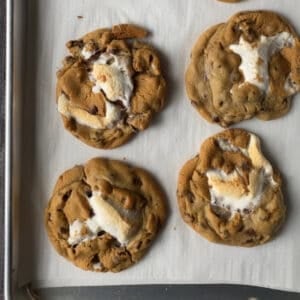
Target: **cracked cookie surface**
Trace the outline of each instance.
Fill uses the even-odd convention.
[[[118,272],[129,267],[142,258],[156,236],[166,217],[165,198],[160,188],[153,178],[145,171],[119,161],[99,158],[88,161],[85,165],[77,166],[63,173],[58,179],[45,212],[45,224],[49,238],[58,253],[66,258],[82,269],[101,272],[111,271]]]
[[[57,73],[57,103],[58,111],[62,116],[65,128],[82,141],[91,146],[104,149],[117,147],[123,144],[136,132],[147,128],[153,116],[162,109],[165,99],[166,84],[161,72],[160,62],[156,52],[151,46],[136,40],[147,36],[147,32],[142,28],[128,24],[121,24],[108,29],[99,29],[87,34],[81,38],[67,43],[67,47],[70,53],[63,61],[63,66]]]
[[[190,62],[186,72],[185,79],[187,94],[192,104],[207,121],[217,123],[221,126],[226,127],[238,122],[255,117],[265,121],[281,117],[289,111],[292,96],[300,90],[300,41],[298,36],[287,21],[277,14],[267,11],[246,11],[237,14],[230,18],[228,22],[216,25],[205,31],[198,39],[192,50]]]
[[[177,195],[180,212],[184,221],[204,237],[212,242],[249,247],[265,243],[273,237],[284,221],[286,209],[281,190],[282,184],[280,174],[275,170],[261,152],[260,141],[257,136],[242,129],[228,129],[205,140],[201,147],[199,155],[190,160],[184,165],[179,174]]]

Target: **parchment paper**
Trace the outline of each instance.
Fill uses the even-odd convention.
[[[251,9],[269,9],[279,12],[289,19],[300,33],[299,0],[253,0],[243,1],[239,4],[227,4],[211,0],[162,0],[158,1],[140,0],[131,1],[127,0],[33,0],[28,2],[27,44],[24,50],[25,68],[23,76],[25,84],[24,95],[21,100],[23,108],[23,132],[21,187],[22,196],[19,216],[20,230],[18,276],[20,285],[31,281],[36,287],[177,283],[237,283],[300,291],[300,243],[299,238],[300,222],[299,145],[300,111],[299,96],[295,97],[291,112],[286,116],[275,121],[263,122],[255,119],[241,123],[237,126],[257,133],[263,140],[263,148],[266,155],[282,172],[285,184],[284,193],[289,209],[288,219],[283,229],[275,240],[265,245],[249,249],[212,244],[208,242],[192,230],[181,220],[177,206],[176,185],[178,172],[185,161],[195,155],[204,139],[222,129],[216,125],[209,124],[200,117],[187,100],[183,78],[191,49],[199,34],[212,25],[226,20],[237,11]],[[154,174],[166,191],[169,207],[169,218],[166,226],[144,259],[131,268],[118,274],[85,272],[77,268],[57,254],[49,242],[43,224],[43,213],[55,182],[62,171],[96,156],[124,159],[128,162],[145,168]],[[56,72],[63,57],[67,54],[65,46],[66,41],[77,38],[94,29],[129,22],[149,28],[153,35],[147,40],[158,48],[161,54],[165,75],[168,81],[167,106],[155,119],[150,128],[139,134],[129,143],[115,150],[97,150],[83,144],[66,131],[56,110],[55,97]]]

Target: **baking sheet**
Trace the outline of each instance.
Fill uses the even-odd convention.
[[[289,208],[288,219],[280,235],[273,241],[257,248],[247,249],[212,244],[203,239],[184,224],[180,217],[176,200],[176,184],[178,172],[183,163],[197,152],[204,139],[222,129],[218,126],[209,124],[202,119],[186,100],[183,78],[191,47],[200,33],[209,26],[226,20],[236,11],[248,9],[271,9],[281,13],[290,20],[300,33],[300,20],[298,16],[300,5],[298,0],[261,0],[248,0],[236,5],[225,4],[212,0],[190,1],[170,0],[151,1],[85,0],[30,0],[28,6],[26,46],[23,53],[25,62],[24,83],[24,93],[18,100],[23,108],[22,127],[21,193],[19,215],[19,256],[17,268],[19,286],[31,282],[37,287],[177,283],[237,283],[300,291],[300,243],[298,239],[300,204],[299,198],[298,169],[300,165],[298,147],[300,140],[297,128],[300,124],[298,117],[299,105],[299,96],[295,97],[291,112],[284,118],[269,122],[254,120],[243,122],[238,126],[254,132],[263,138],[263,150],[282,172],[285,184],[285,195]],[[131,268],[118,274],[85,272],[75,267],[57,254],[48,241],[43,225],[43,212],[55,182],[60,173],[78,163],[82,163],[96,155],[119,159],[124,159],[128,162],[145,168],[155,175],[166,191],[170,210],[166,226],[144,259]],[[115,150],[97,150],[83,144],[65,131],[55,106],[55,74],[66,51],[64,42],[78,37],[94,29],[119,23],[134,23],[148,28],[154,34],[147,40],[160,50],[169,89],[166,108],[157,117],[150,128],[139,134],[127,144]]]

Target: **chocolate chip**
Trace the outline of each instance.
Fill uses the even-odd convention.
[[[110,65],[114,63],[115,62],[115,58],[113,57],[111,58],[107,61],[108,66],[109,65]]]
[[[65,57],[64,61],[66,64],[70,64],[74,63],[76,59],[72,56],[69,56]]]
[[[65,203],[67,200],[68,200],[72,192],[72,190],[67,191],[63,196],[62,199]]]
[[[106,94],[102,88],[100,91],[106,99],[108,99],[106,95]]]
[[[256,236],[256,231],[252,228],[251,228],[247,230],[246,229],[245,233],[250,236]]]
[[[71,131],[76,131],[77,127],[77,124],[75,118],[71,117],[68,119],[68,121],[66,125],[67,128]]]
[[[89,213],[90,218],[94,216],[95,214],[93,210],[91,209],[90,208]]]
[[[97,235],[99,237],[105,234],[106,232],[102,230],[98,232]]]
[[[97,106],[94,105],[90,110],[90,114],[94,115],[98,114],[98,110]]]
[[[243,208],[243,213],[245,214],[249,214],[250,212],[250,210],[245,208],[244,210]]]
[[[141,242],[140,240],[136,246],[136,249],[139,250],[142,244],[142,240]]]
[[[76,47],[83,48],[84,44],[82,40],[72,40],[68,42],[67,45],[68,48]]]
[[[61,226],[60,231],[62,234],[67,234],[68,233],[68,229],[63,227],[62,228]]]
[[[248,163],[243,163],[241,167],[243,171],[247,171],[246,172],[250,171],[250,167]]]
[[[101,262],[100,261],[98,254],[96,254],[96,256],[95,254],[91,260],[91,263],[94,264]]]
[[[90,190],[86,190],[88,191],[85,191],[86,196],[89,198],[92,196],[92,191]]]
[[[238,228],[238,232],[242,232],[244,228],[244,225],[241,225],[239,229]]]
[[[114,101],[114,104],[120,107],[121,109],[125,110],[126,108],[121,100],[118,100]]]
[[[138,176],[134,176],[132,182],[133,184],[137,186],[141,186],[142,185],[142,181],[141,180]]]
[[[118,248],[122,247],[121,246],[120,242],[116,240],[114,242],[114,246]]]
[[[206,224],[203,222],[200,223],[200,224],[203,229],[207,229],[208,228],[207,224]]]
[[[219,123],[220,122],[220,118],[218,116],[214,116],[213,119],[214,122]]]

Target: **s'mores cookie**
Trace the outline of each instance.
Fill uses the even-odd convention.
[[[260,140],[256,135],[240,129],[229,129],[213,136],[204,141],[199,154],[185,164],[179,174],[177,195],[180,212],[184,221],[209,241],[231,245],[244,246],[250,247],[265,243],[273,237],[282,224],[285,218],[286,207],[284,203],[281,188],[282,183],[280,175],[263,155],[260,146]]]
[[[155,50],[150,46],[137,40],[146,36],[147,32],[143,29],[133,25],[124,24],[115,26],[110,29],[99,29],[87,34],[81,38],[67,43],[67,47],[70,53],[64,60],[62,68],[57,72],[57,108],[62,117],[65,128],[78,138],[87,144],[99,148],[114,148],[123,144],[135,133],[147,128],[153,116],[162,109],[165,98],[165,81],[161,73],[160,61]]]
[[[49,238],[58,253],[72,262],[77,266],[85,270],[101,272],[111,271],[118,272],[134,264],[143,257],[162,226],[166,217],[165,199],[160,187],[152,177],[145,171],[119,161],[99,158],[95,158],[83,165],[77,166],[64,172],[58,179],[45,212],[45,224]]]
[[[192,51],[189,65],[186,72],[185,79],[187,93],[192,104],[207,121],[217,123],[224,127],[254,117],[264,120],[269,120],[281,117],[289,111],[292,96],[300,90],[300,39],[289,23],[279,15],[268,11],[246,11],[237,14],[230,18],[228,22],[216,25],[208,29],[199,37]]]

